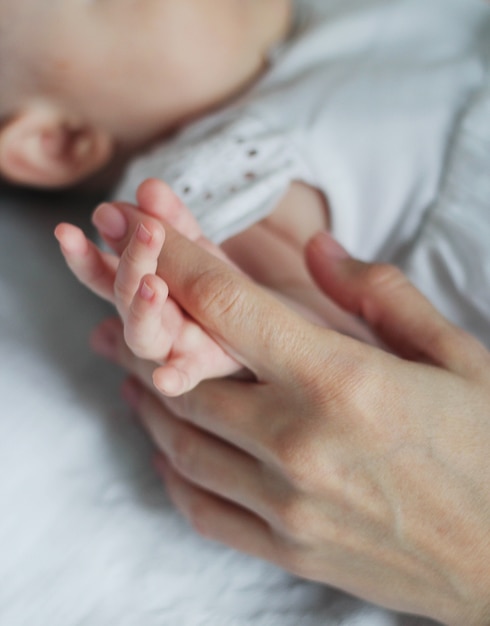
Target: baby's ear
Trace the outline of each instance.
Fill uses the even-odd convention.
[[[110,160],[114,150],[111,138],[104,132],[88,126],[71,122],[58,112],[47,108],[38,107],[27,110],[5,123],[0,130],[0,175],[15,183],[32,186],[52,188],[65,187],[76,183],[99,170]]]

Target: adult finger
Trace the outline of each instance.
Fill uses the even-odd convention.
[[[323,291],[349,312],[361,316],[384,342],[400,356],[444,366],[456,372],[462,373],[475,366],[475,358],[485,358],[486,351],[474,338],[456,327],[440,314],[429,301],[409,281],[398,268],[385,264],[369,264],[353,259],[326,231],[318,234],[309,242],[306,252],[307,263],[314,278]]]
[[[273,562],[280,563],[282,559],[278,544],[270,528],[262,519],[250,512],[228,501],[195,486],[183,478],[167,463],[163,457],[159,457],[155,463],[155,467],[164,481],[171,499],[177,508],[188,521],[196,532],[205,538],[220,542],[244,553]]]
[[[150,178],[141,183],[137,191],[137,200],[140,210],[151,216],[156,218],[160,221],[165,221],[188,238],[194,241],[198,239],[202,236],[202,232],[198,222],[190,210],[185,206],[181,200],[169,185],[158,179]]]
[[[323,330],[323,350],[319,351],[315,327],[232,267],[216,258],[168,226],[162,253],[159,258],[158,273],[167,283],[172,297],[218,341],[234,358],[256,374],[260,380],[280,380],[286,384],[296,384],[298,377],[304,375],[306,364],[316,363],[320,355],[323,369],[327,364],[329,348],[333,349],[341,338],[335,333]]]
[[[280,508],[273,503],[283,498],[286,486],[278,475],[274,482],[269,475],[266,481],[266,467],[252,456],[186,421],[175,417],[156,394],[146,390],[139,382],[129,378],[123,387],[123,395],[139,416],[146,430],[157,447],[165,456],[179,475],[195,485],[252,511],[265,519],[273,520],[274,510]]]
[[[281,431],[273,418],[282,399],[270,394],[266,385],[236,379],[205,380],[190,392],[177,397],[160,397],[160,402],[166,406],[173,414],[245,451],[256,458],[269,462],[275,460],[274,453],[281,438]],[[92,349],[98,354],[117,364],[140,381],[147,389],[154,391],[154,377],[157,371],[155,362],[137,358],[125,343],[123,326],[119,318],[111,318],[104,321],[95,328],[91,335],[90,341]]]
[[[243,450],[252,456],[269,464],[281,465],[274,455],[277,445],[281,440],[282,431],[280,420],[275,418],[275,411],[282,415],[286,408],[281,413],[280,402],[274,395],[273,399],[266,385],[258,383],[229,378],[204,381],[191,391],[179,396],[162,398],[163,403],[176,415]]]

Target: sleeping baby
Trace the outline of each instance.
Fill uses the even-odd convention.
[[[178,204],[186,227],[215,242],[245,273],[308,311],[312,319],[369,340],[363,328],[337,310],[313,285],[303,261],[303,246],[315,231],[326,228],[359,258],[398,263],[451,319],[488,341],[490,325],[488,296],[474,286],[489,279],[488,144],[490,7],[480,0],[242,0],[164,0],[37,3],[33,0],[0,0],[0,111],[3,121],[0,133],[0,172],[6,179],[23,184],[47,187],[67,187],[123,164],[113,197],[134,204],[136,190],[147,177],[165,180],[179,199],[153,181],[143,194],[146,206],[113,205],[98,211],[100,231],[122,219],[144,227],[151,214],[169,219]],[[117,259],[105,257],[71,226],[57,231],[68,262],[86,283],[114,301],[106,289],[111,277],[126,294],[117,300],[124,319],[143,273],[154,274],[159,231],[154,223],[155,250],[116,271]],[[105,258],[106,284],[101,289],[85,271]]]

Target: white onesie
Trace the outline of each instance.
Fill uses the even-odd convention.
[[[446,315],[490,345],[490,80],[487,67],[490,60],[490,6],[479,0],[296,0],[297,23],[289,39],[271,54],[271,68],[249,91],[227,107],[185,128],[181,133],[132,163],[115,195],[120,199],[133,200],[137,185],[149,175],[165,179],[197,216],[205,233],[218,243],[270,214],[293,180],[299,180],[322,190],[330,205],[333,234],[358,258],[397,262]]]

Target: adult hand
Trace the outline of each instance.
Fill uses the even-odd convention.
[[[490,617],[490,355],[480,343],[445,320],[395,268],[387,266],[370,266],[351,259],[326,233],[313,239],[307,252],[310,269],[323,290],[350,311],[361,315],[390,349],[391,353],[310,324],[227,266],[170,230],[159,267],[175,299],[255,374],[256,380],[209,380],[181,398],[165,398],[151,391],[151,365],[137,360],[125,349],[120,327],[112,323],[98,330],[96,344],[112,335],[111,354],[134,374],[124,391],[160,451],[157,466],[177,507],[201,534],[272,562],[302,577],[324,582],[386,607],[431,617],[453,626],[489,626]]]

